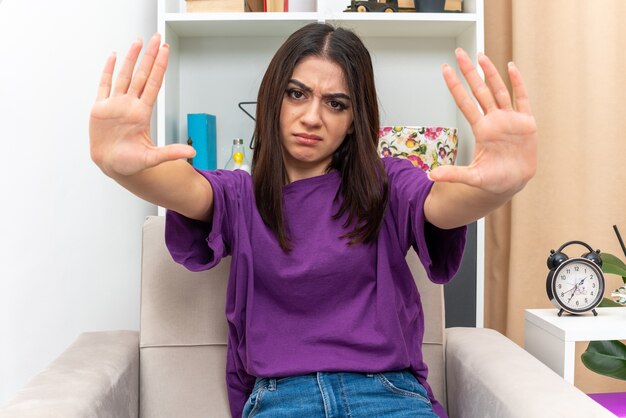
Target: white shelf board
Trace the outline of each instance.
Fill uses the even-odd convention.
[[[207,36],[216,37],[285,36],[289,35],[299,28],[306,24],[318,21],[318,13],[301,13],[170,13],[165,15],[165,24],[180,37],[203,37]]]
[[[326,22],[337,26],[347,27],[352,29],[361,36],[386,38],[391,37],[418,38],[445,37],[456,38],[476,23],[471,19],[447,20],[428,20],[416,18],[410,19],[394,19],[395,15],[388,18],[367,19],[367,16],[350,16],[349,18],[342,16],[340,19],[334,20],[327,19]]]
[[[223,36],[287,36],[305,24],[322,21],[339,26],[350,27],[363,36],[388,37],[457,37],[476,23],[477,15],[473,13],[412,13],[390,14],[343,13],[335,16],[325,16],[316,12],[304,12],[300,13],[169,13],[164,16],[165,23],[180,37]]]
[[[526,320],[532,323],[563,341],[587,341],[610,340],[621,340],[626,339],[626,308],[616,307],[609,308],[595,308],[599,316],[594,316],[590,312],[580,316],[569,315],[565,313],[560,317],[557,315],[558,311],[556,308],[548,309],[527,309],[525,313]]]

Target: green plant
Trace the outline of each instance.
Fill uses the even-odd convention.
[[[591,341],[586,350],[581,356],[582,363],[589,369],[599,374],[622,380],[626,380],[626,345],[619,341],[614,340],[612,341]],[[609,274],[616,274],[622,277],[624,285],[615,290],[611,295],[614,300],[604,298],[599,307],[619,307],[623,308],[626,304],[626,264],[617,257],[608,253],[601,253],[602,263],[602,272]],[[620,236],[616,226],[613,227],[626,256],[626,249]]]

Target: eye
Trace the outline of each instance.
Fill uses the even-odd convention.
[[[287,93],[288,97],[289,97],[296,100],[302,99],[304,97],[304,93],[302,91],[295,89],[288,89],[286,93]]]
[[[335,100],[332,100],[328,102],[328,104],[331,108],[332,109],[338,111],[342,111],[346,109],[347,107],[345,104],[339,101]]]

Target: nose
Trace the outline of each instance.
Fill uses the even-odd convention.
[[[319,99],[309,101],[303,111],[301,120],[306,126],[315,127],[320,126],[322,122],[321,115],[321,103]]]

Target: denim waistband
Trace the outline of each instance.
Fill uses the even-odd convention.
[[[346,373],[359,374],[369,378],[373,377],[377,373],[361,372],[313,372],[308,374],[278,377],[258,377],[255,382],[253,391],[260,385],[267,385],[267,389],[271,391],[275,390],[280,383],[290,379],[303,378],[310,377],[316,380],[319,375],[330,375],[342,373]]]

